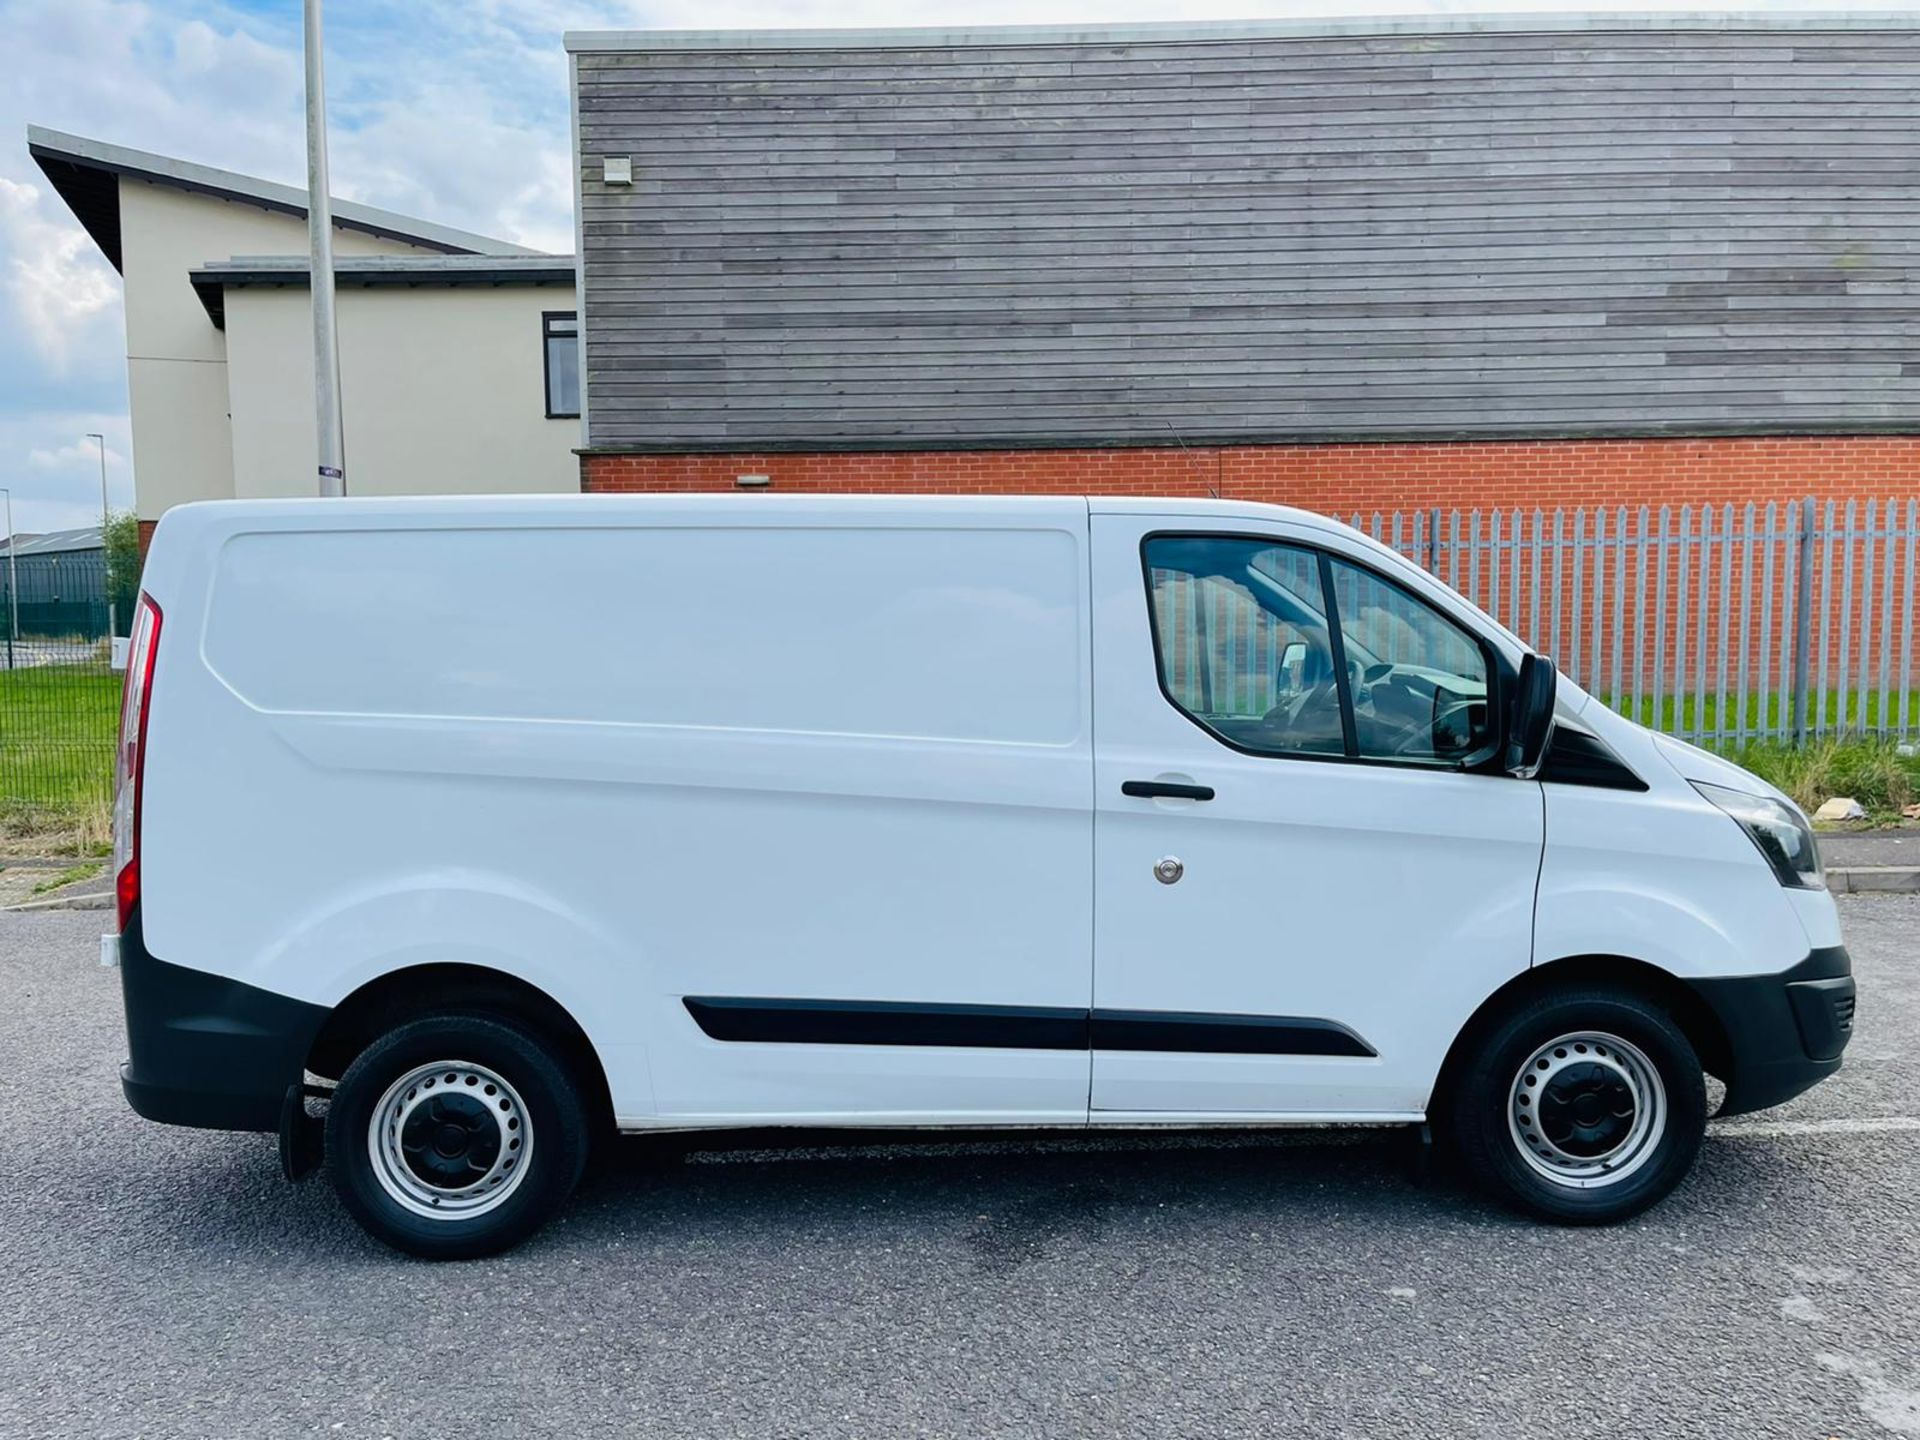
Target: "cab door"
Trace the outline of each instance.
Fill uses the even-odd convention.
[[[1456,1032],[1488,993],[1530,964],[1533,901],[1544,836],[1542,788],[1498,771],[1501,683],[1517,661],[1475,630],[1471,606],[1395,557],[1335,527],[1112,513],[1092,517],[1095,628],[1095,958],[1091,1106],[1096,1123],[1191,1116],[1417,1118]]]

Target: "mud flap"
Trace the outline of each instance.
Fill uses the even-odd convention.
[[[307,1113],[305,1103],[309,1090],[305,1084],[297,1083],[288,1087],[281,1105],[278,1128],[279,1157],[283,1176],[288,1182],[299,1182],[319,1168],[324,1156],[324,1120]]]
[[[1408,1127],[1405,1142],[1405,1161],[1408,1179],[1418,1188],[1428,1188],[1432,1181],[1434,1144],[1431,1126],[1426,1121]]]

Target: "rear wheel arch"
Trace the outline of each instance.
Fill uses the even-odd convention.
[[[1688,983],[1662,968],[1627,956],[1597,954],[1566,957],[1530,967],[1487,997],[1457,1034],[1439,1071],[1426,1111],[1431,1118],[1443,1113],[1462,1065],[1472,1055],[1495,1020],[1512,1007],[1540,995],[1582,986],[1601,985],[1623,989],[1657,1004],[1668,1013],[1692,1045],[1706,1071],[1726,1083],[1731,1081],[1733,1060],[1730,1041],[1718,1017]]]
[[[310,1049],[305,1067],[314,1074],[337,1080],[360,1054],[382,1036],[411,1021],[434,1015],[460,1013],[481,1014],[526,1029],[548,1042],[573,1075],[596,1128],[611,1129],[614,1123],[610,1087],[600,1057],[584,1029],[566,1008],[537,986],[504,972],[464,963],[418,965],[379,976],[348,995],[332,1010]]]

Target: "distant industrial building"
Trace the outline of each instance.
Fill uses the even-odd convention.
[[[0,634],[11,634],[16,626],[20,634],[31,636],[98,635],[105,632],[109,574],[99,527],[0,537]]]

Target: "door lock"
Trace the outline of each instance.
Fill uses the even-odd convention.
[[[1181,879],[1184,873],[1184,863],[1177,857],[1169,856],[1160,859],[1153,865],[1153,874],[1158,881],[1165,885],[1173,885]]]

